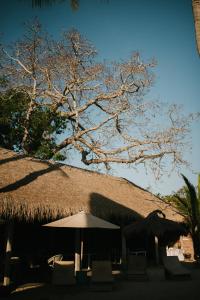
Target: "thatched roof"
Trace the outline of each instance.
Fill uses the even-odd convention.
[[[145,218],[143,219],[130,224],[124,228],[124,233],[127,239],[131,239],[134,235],[143,235],[141,234],[153,235],[161,238],[165,236],[166,234],[168,235],[173,236],[173,234],[177,235],[177,237],[181,235],[186,235],[188,234],[188,230],[186,228],[182,223],[176,222],[172,220],[166,219],[166,217],[164,213],[160,210],[156,210],[152,212]]]
[[[49,161],[43,161],[20,155],[6,149],[0,148],[0,217],[25,219],[28,220],[34,219],[43,220],[54,219],[71,215],[83,210],[99,217],[109,220],[124,218],[137,219],[142,216],[146,216],[152,211],[156,209],[161,209],[169,219],[175,219],[180,218],[169,206],[150,193],[128,181],[125,179],[103,174]]]

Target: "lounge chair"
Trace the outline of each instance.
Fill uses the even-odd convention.
[[[147,280],[148,278],[146,270],[147,265],[146,256],[136,255],[130,255],[129,254],[127,263],[128,262],[127,266],[126,275],[127,279],[136,280]]]
[[[112,290],[113,286],[113,282],[114,282],[112,274],[112,268],[111,261],[107,260],[103,260],[105,261],[93,261],[92,264],[92,268],[91,285],[91,289],[95,291],[108,291]]]
[[[77,282],[76,281],[74,273],[74,261],[56,261],[55,263],[54,261],[54,266],[52,276],[52,283],[55,285],[73,285]]]
[[[47,260],[48,265],[52,268],[54,268],[54,263],[58,261],[61,261],[63,259],[63,255],[61,254],[57,254],[51,257]]]
[[[167,276],[172,279],[188,279],[192,276],[191,275],[190,271],[181,264],[178,258],[178,256],[166,256],[162,258],[164,267],[165,268],[166,276]]]

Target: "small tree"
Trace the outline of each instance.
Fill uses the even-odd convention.
[[[80,152],[82,162],[87,165],[96,164],[103,164],[108,168],[110,163],[137,164],[146,164],[154,170],[160,171],[165,165],[163,159],[168,158],[167,165],[176,166],[185,162],[183,158],[183,153],[192,115],[184,117],[176,105],[168,106],[147,100],[146,94],[153,83],[152,69],[155,65],[154,60],[146,63],[140,58],[139,53],[135,53],[126,61],[101,63],[97,61],[97,52],[91,43],[84,38],[75,30],[64,32],[60,40],[53,39],[43,31],[38,21],[26,25],[26,32],[23,38],[9,47],[2,46],[1,50],[0,71],[0,77],[6,79],[7,86],[1,86],[1,108],[7,111],[6,115],[10,122],[8,127],[12,133],[9,140],[1,130],[1,145],[11,148],[15,147],[27,154],[39,157],[51,158],[58,154],[66,157],[69,150]]]
[[[182,176],[185,182],[186,186],[183,187],[183,188],[173,195],[164,197],[165,202],[166,201],[176,208],[179,213],[182,214],[186,221],[189,227],[193,243],[195,258],[198,259],[200,258],[200,173],[198,176],[198,180],[197,191],[195,188],[187,178],[183,175]]]

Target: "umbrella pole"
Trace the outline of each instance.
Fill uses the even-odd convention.
[[[122,246],[121,244],[122,248],[122,252],[121,256],[122,262],[122,268],[123,268],[125,269],[127,261],[127,252],[126,243],[126,239],[123,233],[123,232],[122,230],[121,236]]]
[[[80,271],[80,230],[78,227],[75,231],[75,272],[78,271]]]
[[[156,261],[156,265],[160,264],[159,263],[159,258],[158,243],[158,237],[156,236],[154,237],[155,243],[155,249]]]

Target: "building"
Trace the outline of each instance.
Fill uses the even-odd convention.
[[[1,227],[7,224],[15,223],[14,238],[13,242],[15,255],[24,251],[26,255],[31,250],[35,255],[38,250],[37,245],[39,244],[39,253],[42,254],[43,247],[47,247],[47,242],[44,237],[44,232],[40,232],[41,225],[53,220],[72,215],[81,211],[89,212],[96,216],[119,225],[121,228],[130,223],[145,217],[151,212],[158,209],[162,211],[168,219],[179,222],[182,221],[182,217],[166,203],[149,192],[143,189],[131,182],[125,179],[90,171],[51,161],[43,161],[17,154],[10,150],[0,148],[0,217],[4,223]],[[118,241],[121,236],[112,234],[112,244],[110,236],[104,233],[103,237],[96,239],[95,243],[99,243],[99,248],[103,247],[101,238],[107,239],[107,244],[111,247],[120,248]],[[57,242],[53,242],[53,248],[47,248],[53,252],[60,243],[63,238],[60,233],[56,233]],[[63,243],[63,247],[69,247],[66,251],[73,252],[73,242]],[[67,237],[65,232],[65,241],[74,239],[73,232],[69,230]]]

